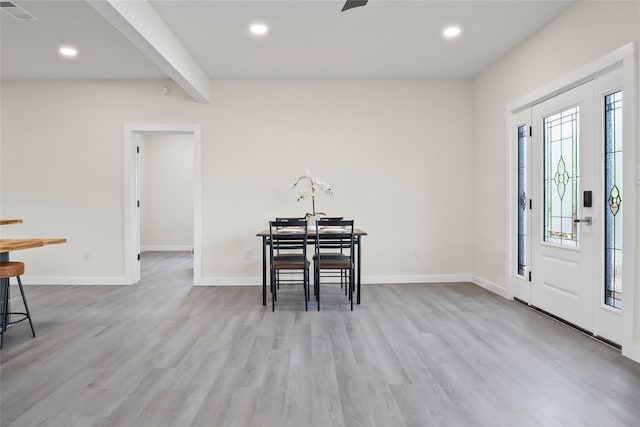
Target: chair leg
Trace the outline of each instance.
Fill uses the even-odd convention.
[[[275,288],[275,280],[274,273],[272,270],[272,274],[270,276],[270,284],[272,300],[272,312],[276,311],[275,310],[275,303],[276,299]]]
[[[314,286],[316,291],[317,311],[320,311],[320,271],[318,268],[316,271],[316,280],[314,284]]]
[[[340,271],[341,279],[341,290],[342,288],[342,283],[344,280],[344,287],[345,293],[346,295],[347,289],[347,281],[348,279],[347,272],[346,270],[342,270]]]
[[[349,298],[351,307],[351,311],[353,311],[353,297],[354,277],[354,272],[353,267],[351,270],[350,268],[349,281],[349,288],[350,296]]]
[[[277,302],[277,291],[279,288],[279,272],[280,271],[276,270],[274,276],[274,280],[272,288],[272,292],[273,292],[272,298]]]
[[[347,271],[348,270],[341,270],[341,281],[344,273],[345,283],[348,278]],[[348,293],[348,291],[346,283],[345,284],[345,295],[349,294]]]
[[[26,314],[29,321],[30,327],[31,327],[32,335],[35,339],[36,336],[32,320],[30,313],[25,295],[21,281],[21,280],[20,276],[17,276],[17,279],[24,305]]]
[[[316,268],[314,264],[314,296],[316,296],[316,302],[317,300],[317,289],[318,277],[318,273]]]
[[[307,268],[304,270],[303,277],[304,296],[305,302],[305,311],[308,311],[308,293],[309,273],[309,269]]]

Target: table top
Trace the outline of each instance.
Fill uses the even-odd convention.
[[[22,219],[0,219],[0,225],[19,224],[21,224],[22,223]]]
[[[368,235],[368,233],[360,229],[354,228],[354,236],[358,237],[360,236],[364,236]],[[260,231],[256,235],[256,236],[261,237],[269,237],[270,233],[268,229]],[[313,230],[308,230],[308,236],[311,237],[315,237],[316,233],[315,229],[311,229]]]
[[[39,247],[52,244],[60,244],[66,242],[66,238],[34,238],[26,239],[0,239],[0,252],[8,252],[12,251],[32,248]]]

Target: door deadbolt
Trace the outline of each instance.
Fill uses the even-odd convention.
[[[574,219],[574,223],[584,223],[588,225],[590,225],[594,222],[593,221],[592,217],[583,217],[585,218],[578,219]]]

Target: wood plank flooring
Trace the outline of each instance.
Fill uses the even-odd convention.
[[[134,286],[30,286],[26,288],[38,338],[31,338],[25,322],[9,329],[0,356],[0,426],[452,426],[483,425],[637,426],[640,419],[640,366],[622,357],[618,351],[519,304],[501,298],[471,284],[365,285],[361,304],[352,313],[339,289],[323,288],[322,312],[304,311],[301,287],[281,289],[275,314],[261,305],[261,287],[192,287],[192,256],[181,253],[144,253],[142,283]]]

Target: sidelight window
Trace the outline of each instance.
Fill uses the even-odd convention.
[[[518,148],[518,171],[517,194],[518,216],[517,221],[518,227],[517,244],[517,271],[519,276],[524,276],[527,270],[527,266],[526,262],[527,256],[526,250],[527,240],[527,195],[526,191],[527,163],[528,162],[526,145],[527,139],[527,126],[520,126],[518,129],[518,136],[517,140]]]
[[[605,96],[605,133],[604,137],[605,145],[605,226],[605,284],[604,301],[606,305],[617,308],[622,308],[622,237],[623,204],[622,165],[623,161],[622,138],[622,91]]]

